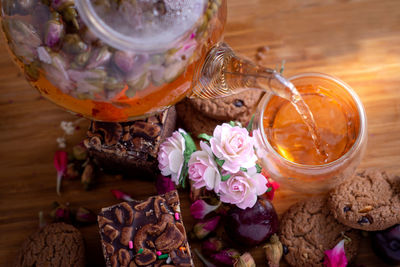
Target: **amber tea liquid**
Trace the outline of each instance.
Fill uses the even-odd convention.
[[[266,107],[264,114],[264,127],[266,135],[272,147],[283,157],[292,162],[305,165],[322,165],[336,160],[346,153],[353,145],[357,138],[360,124],[357,109],[349,95],[345,95],[339,85],[328,80],[318,81],[318,84],[303,79],[299,80],[295,80],[290,81],[294,84],[312,113],[315,121],[315,126],[319,134],[319,143],[324,152],[324,157],[316,148],[315,143],[304,120],[296,110],[293,104],[281,97],[273,96]]]

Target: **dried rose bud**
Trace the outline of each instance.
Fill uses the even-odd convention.
[[[343,238],[333,249],[325,251],[325,253],[324,266],[329,267],[346,267],[348,262],[346,257],[344,245],[345,241]]]
[[[86,190],[88,190],[93,183],[94,181],[94,166],[89,162],[85,167],[81,177],[81,182]]]
[[[193,234],[195,238],[201,239],[205,238],[207,235],[216,230],[217,227],[221,218],[220,216],[215,216],[217,217],[209,218],[211,219],[201,221],[195,224],[193,228]]]
[[[173,181],[172,181],[170,177],[166,177],[160,174],[157,177],[156,181],[156,185],[157,193],[160,194],[164,194],[171,191],[175,189],[175,185]]]
[[[60,195],[61,183],[62,178],[67,168],[68,161],[67,160],[68,156],[66,152],[64,151],[56,151],[54,157],[54,165],[57,171],[57,180],[56,191],[58,195]]]
[[[216,262],[218,266],[232,266],[236,260],[236,259],[240,257],[240,253],[237,250],[233,249],[225,249],[215,254],[212,254],[211,257],[212,258],[214,262]]]
[[[57,12],[53,12],[52,16],[53,18],[46,23],[45,30],[44,42],[46,46],[52,48],[52,49],[57,48],[59,47],[62,39],[65,33],[65,28],[60,16],[54,15],[53,14],[58,14]]]
[[[78,144],[73,147],[73,155],[76,160],[86,160],[88,156],[88,152],[86,148],[83,144]]]
[[[83,207],[79,207],[76,213],[75,218],[76,221],[82,223],[86,223],[90,224],[92,223],[96,223],[97,219],[97,216],[93,212],[88,209]]]
[[[111,192],[114,196],[116,199],[121,200],[129,201],[133,201],[133,200],[131,196],[127,194],[122,191],[114,189],[112,190],[111,191]]]
[[[86,51],[82,53],[78,54],[74,57],[73,64],[75,64],[78,68],[81,67],[85,66],[88,61],[90,57],[90,46],[89,49]]]
[[[58,202],[55,202],[55,208],[50,212],[50,216],[52,217],[54,221],[59,222],[70,222],[71,220],[71,213],[70,209],[68,205],[59,204]]]
[[[112,53],[109,51],[107,46],[102,46],[104,47],[94,49],[90,56],[88,63],[86,67],[87,69],[91,69],[99,67],[104,65],[108,63],[112,56]]]
[[[114,53],[113,61],[116,66],[124,73],[128,73],[133,69],[134,65],[134,59],[135,55],[131,53],[122,51],[118,51]]]
[[[81,39],[78,34],[66,34],[63,40],[63,50],[68,53],[71,54],[79,54],[84,52],[87,51],[88,47]]]
[[[68,6],[62,10],[63,18],[66,21],[72,23],[74,27],[78,30],[79,30],[79,26],[78,19],[77,20],[78,15],[76,9],[73,7],[75,6]]]
[[[224,242],[220,239],[216,237],[211,237],[209,238],[203,242],[202,243],[202,251],[205,255],[209,256],[214,253],[221,251],[224,246]]]
[[[275,234],[273,234],[270,239],[268,243],[264,246],[266,256],[268,264],[271,267],[279,267],[279,263],[282,257],[283,253],[283,247],[280,241],[278,236]]]
[[[74,6],[74,0],[51,0],[51,7],[58,11],[60,11],[70,6]]]
[[[190,208],[190,212],[193,218],[198,219],[204,219],[205,216],[211,212],[215,210],[220,206],[221,202],[215,206],[207,204],[204,200],[198,199],[200,200],[197,200],[192,204]]]
[[[254,260],[250,253],[246,252],[237,259],[236,260],[233,266],[236,267],[256,267],[255,261]]]
[[[73,163],[69,163],[67,167],[67,169],[64,175],[65,180],[66,179],[70,179],[70,180],[79,178],[80,174],[78,170],[75,168],[75,164]]]

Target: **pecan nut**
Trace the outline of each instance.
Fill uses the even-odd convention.
[[[131,260],[131,256],[128,250],[121,248],[118,252],[118,259],[121,267],[127,267]]]
[[[121,236],[120,241],[122,245],[128,246],[131,239],[132,234],[133,230],[133,228],[131,227],[123,227],[121,231]]]
[[[105,225],[103,229],[102,229],[104,233],[110,240],[110,242],[112,242],[118,237],[119,233],[119,231],[110,225],[108,224],[106,225]]]
[[[123,213],[121,209],[117,208],[115,210],[115,214],[117,219],[120,224],[124,224],[124,222]]]
[[[141,254],[138,254],[135,258],[135,260],[136,264],[141,265],[148,265],[156,261],[157,259],[156,254],[150,250],[146,248],[144,248]]]
[[[120,205],[123,207],[124,207],[128,214],[128,217],[125,222],[127,226],[128,225],[131,225],[133,221],[134,216],[134,212],[131,206],[126,202],[122,202]]]
[[[172,250],[178,249],[184,241],[184,237],[180,230],[172,223],[168,223],[166,230],[155,240],[155,245],[157,249],[163,252],[168,252]]]

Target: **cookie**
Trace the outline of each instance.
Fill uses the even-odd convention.
[[[71,225],[63,223],[55,223],[46,226],[29,237],[23,244],[14,266],[19,267],[47,266],[68,267],[81,267],[85,266],[85,251],[83,238],[79,230],[78,230]]]
[[[331,191],[328,203],[336,219],[342,223],[353,228],[369,231],[374,231],[383,230],[400,223],[400,176],[389,175],[384,171],[373,169],[359,171],[355,176]]]
[[[199,134],[204,133],[211,135],[217,125],[221,125],[225,122],[229,122],[230,120],[223,121],[223,120],[212,119],[204,115],[193,107],[188,99],[182,101],[176,105],[178,120],[182,125],[181,126],[194,137],[197,137]],[[235,119],[235,121],[238,121],[243,124],[245,127],[250,120],[253,113],[250,110]]]
[[[176,118],[176,112],[174,106],[163,112],[145,119],[127,122],[116,123],[104,122],[92,122],[87,133],[87,137],[83,142],[85,146],[94,160],[99,166],[107,171],[130,174],[135,173],[135,176],[142,176],[151,177],[155,175],[154,170],[158,168],[157,156],[160,144],[171,135],[175,128]]]
[[[175,106],[177,113],[178,121],[181,127],[183,128],[193,136],[191,137],[197,137],[200,133],[205,133],[212,136],[214,129],[217,125],[224,123],[220,121],[206,117],[196,110],[194,108],[187,100],[183,100]]]
[[[287,253],[284,257],[287,262],[292,266],[323,266],[324,256],[324,252],[331,249],[344,238],[350,238],[351,241],[345,243],[346,256],[349,262],[355,256],[358,250],[360,239],[359,232],[336,221],[334,217],[327,206],[327,196],[318,196],[309,198],[307,200],[299,202],[290,207],[288,211],[283,215],[280,226],[280,240],[287,249]]]
[[[237,120],[237,118],[245,116],[249,116],[249,111],[254,111],[264,92],[260,90],[255,89],[251,89],[239,93],[234,95],[213,99],[197,99],[199,98],[188,99],[188,101],[196,110],[201,112],[205,116],[216,120],[225,121]]]

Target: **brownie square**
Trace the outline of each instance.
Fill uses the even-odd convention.
[[[191,255],[187,237],[180,212],[180,205],[178,193],[174,190],[165,194],[151,197],[144,201],[140,201],[124,202],[107,208],[103,208],[98,216],[98,220],[104,256],[106,261],[106,266],[125,266],[129,267],[138,266],[176,266],[187,267],[194,266]]]
[[[84,144],[97,165],[106,171],[116,173],[124,173],[129,174],[134,173],[138,176],[142,175],[154,177],[156,172],[158,163],[157,156],[160,144],[171,135],[175,128],[176,120],[176,114],[175,107],[171,107],[163,112],[145,119],[127,122],[116,123],[92,121],[87,133],[87,137],[84,141]]]

